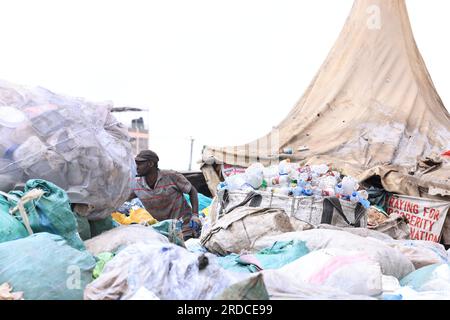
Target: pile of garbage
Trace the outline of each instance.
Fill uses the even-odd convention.
[[[96,104],[81,99],[59,95],[42,88],[27,88],[0,81],[0,191],[7,192],[12,189],[19,188],[30,179],[40,178],[51,182],[66,190],[72,204],[84,204],[83,215],[91,220],[98,220],[109,216],[112,210],[120,206],[128,197],[131,189],[129,181],[134,177],[135,165],[131,150],[127,129],[113,117],[110,111],[112,105],[106,103]]]
[[[297,163],[293,163],[288,159],[282,161],[277,165],[273,165],[266,167],[260,163],[255,163],[251,165],[242,173],[231,174],[225,177],[225,181],[220,183],[216,189],[221,190],[225,189],[230,191],[237,190],[248,191],[259,190],[287,196],[302,197],[313,197],[318,198],[332,196],[355,203],[361,203],[365,208],[369,208],[370,204],[367,191],[361,188],[356,179],[350,176],[344,176],[337,170],[326,164],[301,166]]]
[[[0,300],[35,299],[139,300],[180,299],[187,300],[230,299],[236,300],[249,299],[364,299],[387,300],[422,299],[450,299],[450,252],[438,243],[400,238],[396,232],[381,232],[365,228],[339,227],[330,223],[307,228],[281,208],[237,207],[212,223],[210,215],[205,215],[204,220],[212,224],[208,231],[203,232],[201,238],[184,241],[176,232],[176,220],[166,220],[151,224],[145,215],[132,215],[133,210],[143,209],[137,198],[117,208],[117,214],[136,221],[130,224],[128,220],[113,224],[98,235],[82,241],[77,216],[71,209],[68,195],[63,189],[48,181],[35,179],[26,182],[24,191],[12,191],[0,194]],[[212,199],[199,195],[202,200],[202,211],[207,212],[213,205]],[[379,221],[380,226],[394,220],[390,217],[384,221]]]

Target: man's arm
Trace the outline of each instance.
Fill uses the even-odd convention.
[[[192,211],[194,215],[198,215],[198,193],[195,187],[192,185],[191,189],[189,193],[191,205],[192,207]]]

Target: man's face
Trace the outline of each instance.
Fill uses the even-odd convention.
[[[154,165],[155,164],[151,161],[136,161],[137,171],[137,176],[141,177],[144,176],[148,175],[150,173],[151,169]]]

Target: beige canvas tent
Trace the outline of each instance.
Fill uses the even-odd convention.
[[[246,167],[257,160],[267,165],[272,161],[288,157],[295,161],[306,163],[331,163],[348,174],[363,180],[375,175],[380,176],[385,190],[413,196],[450,196],[450,165],[448,159],[439,156],[445,151],[450,149],[450,118],[435,88],[414,40],[404,0],[356,0],[342,32],[323,65],[302,97],[283,121],[264,137],[245,145],[226,147],[205,147],[202,154],[203,164],[202,169],[213,193],[219,179],[217,165],[224,163]],[[295,152],[289,156],[280,152],[288,146]]]

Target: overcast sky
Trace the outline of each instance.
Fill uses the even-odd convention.
[[[186,170],[189,162],[190,136],[195,138],[194,161],[199,160],[202,145],[230,145],[246,143],[265,134],[281,121],[301,96],[318,70],[338,36],[352,5],[352,0],[166,0],[153,1],[43,0],[37,1],[1,0],[0,5],[0,24],[2,48],[0,52],[0,78],[23,85],[39,85],[57,93],[81,97],[94,101],[112,100],[116,106],[135,106],[149,109],[147,120],[150,130],[150,147],[160,154],[160,167]],[[450,0],[406,0],[416,40],[439,93],[445,104],[450,106],[450,47],[448,39]]]

